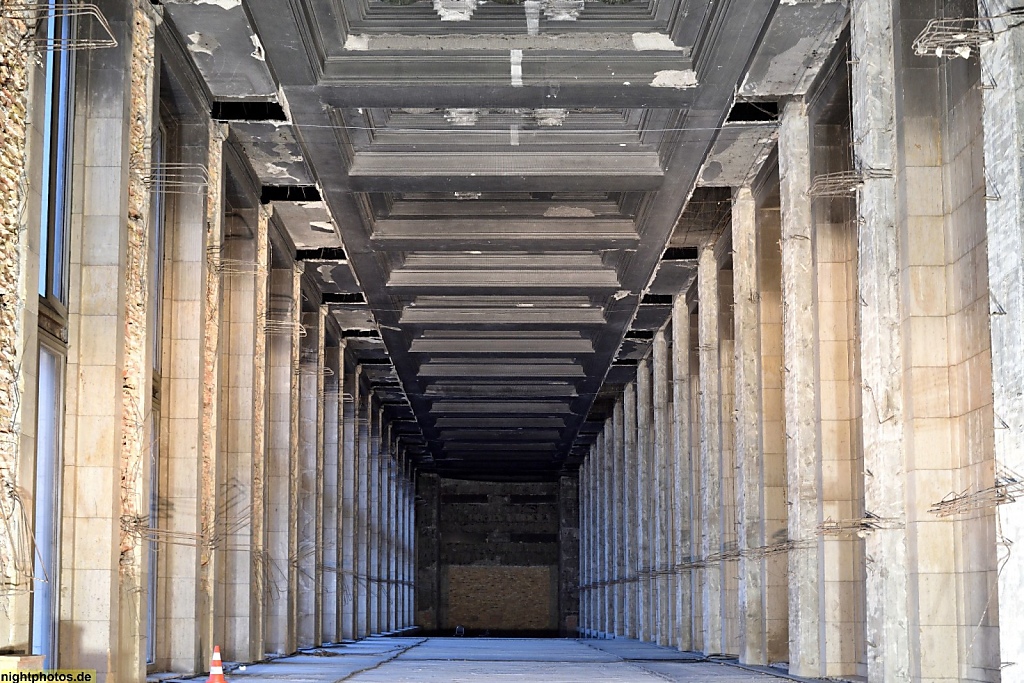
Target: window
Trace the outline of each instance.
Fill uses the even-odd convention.
[[[42,200],[40,215],[40,262],[38,288],[40,296],[63,309],[67,302],[67,227],[69,207],[71,165],[70,160],[70,136],[73,105],[73,52],[69,50],[47,49],[43,55],[45,98],[42,128],[43,133]],[[41,30],[45,31],[48,45],[67,45],[74,35],[73,18],[56,16],[50,11]],[[68,0],[51,0],[50,7],[64,5]]]
[[[32,630],[32,653],[46,655],[46,669],[56,669],[57,638],[58,578],[59,508],[62,460],[61,453],[61,437],[63,426],[63,355],[41,344],[39,354],[37,426],[35,473],[34,535],[35,547],[31,624]]]
[[[149,297],[152,315],[150,325],[152,363],[152,415],[150,420],[149,487],[149,525],[154,528],[160,525],[159,494],[161,365],[163,332],[163,270],[166,211],[165,198],[167,190],[164,173],[155,172],[152,183],[149,229],[150,288]],[[159,554],[156,539],[151,539],[148,548],[146,651],[148,664],[155,664],[156,658],[158,598],[158,566]],[[166,160],[166,131],[158,124],[154,131],[152,147],[152,165],[154,169],[163,168]]]

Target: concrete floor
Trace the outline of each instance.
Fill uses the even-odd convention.
[[[692,655],[631,640],[507,639],[489,638],[386,638],[380,637],[358,642],[235,669],[226,676],[230,682],[258,683],[284,681],[382,683],[461,683],[491,681],[515,681],[553,683],[624,683],[712,681],[716,683],[743,683],[775,679],[771,674],[748,671],[732,665],[704,660]]]

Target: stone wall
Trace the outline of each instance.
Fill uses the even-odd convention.
[[[29,56],[19,43],[26,27],[23,21],[0,20],[0,485],[14,486],[18,463],[19,379],[21,360],[19,341],[21,299],[22,219],[25,198],[26,144],[26,112]],[[17,555],[17,540],[6,526],[0,533],[0,580],[5,587],[19,584],[19,577],[12,561]],[[5,495],[0,500],[0,513],[6,519],[13,519],[15,501]],[[9,593],[6,589],[0,594],[0,613],[7,613]]]
[[[434,475],[420,475],[417,485],[417,624],[426,631],[448,632],[460,624],[468,629],[489,630],[493,634],[511,631],[557,632],[577,611],[562,576],[578,566],[578,559],[560,561],[560,541],[563,534],[560,518],[576,521],[571,500],[560,510],[560,485],[554,482],[532,483],[475,482],[438,478]],[[570,596],[560,599],[560,590]]]

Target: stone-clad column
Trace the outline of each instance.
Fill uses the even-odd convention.
[[[654,463],[656,471],[654,497],[656,506],[654,543],[656,576],[656,637],[659,645],[668,646],[672,639],[672,602],[670,598],[671,582],[669,573],[673,563],[669,560],[670,542],[672,530],[670,513],[673,487],[670,475],[672,442],[668,408],[669,378],[668,346],[665,330],[661,329],[655,335],[653,346],[653,402],[655,454]]]
[[[222,561],[221,554],[216,551],[217,523],[217,494],[220,489],[218,474],[221,470],[220,453],[221,344],[220,335],[223,313],[221,307],[221,277],[217,266],[223,245],[223,147],[228,130],[223,124],[211,124],[209,136],[206,251],[207,266],[204,276],[202,373],[203,383],[200,412],[201,416],[199,465],[197,469],[201,539],[199,566],[197,622],[201,658],[206,661],[212,656],[213,640],[219,635],[215,626],[217,595],[217,581]]]
[[[252,558],[250,565],[249,645],[246,660],[255,661],[264,657],[265,606],[268,595],[267,578],[269,570],[266,519],[268,514],[266,488],[269,414],[268,384],[268,336],[263,322],[267,319],[268,309],[270,261],[269,230],[271,211],[266,207],[261,207],[258,215],[255,239],[255,268],[253,298],[253,319],[255,323],[253,330],[252,387],[252,427],[251,500],[249,544]]]
[[[142,516],[149,506],[150,483],[146,465],[150,447],[145,419],[152,407],[152,343],[149,337],[150,271],[150,194],[138,174],[132,174],[128,188],[128,210],[125,242],[124,345],[121,360],[123,364],[121,399],[122,435],[120,454],[120,508],[122,519]],[[155,29],[157,18],[148,7],[139,6],[132,9],[132,60],[128,128],[129,160],[133,169],[146,168],[152,161],[152,138],[156,116],[154,110],[155,62]],[[146,674],[145,633],[133,626],[146,620],[146,558],[148,550],[141,537],[127,533],[122,525],[120,551],[118,561],[120,598],[117,672],[126,679]]]
[[[690,420],[690,378],[689,371],[690,329],[689,310],[684,292],[673,296],[672,329],[672,390],[673,394],[672,427],[674,466],[672,472],[673,476],[672,535],[674,553],[669,554],[676,567],[690,561],[693,551],[689,530],[692,517],[691,499],[690,458],[691,437]],[[693,650],[692,625],[692,570],[677,570],[674,590],[676,635],[676,647],[683,651]]]
[[[1024,143],[1024,36],[1017,30],[996,32],[995,40],[981,47],[982,78],[990,81],[983,90],[984,110],[985,174],[995,187],[987,192],[1000,198],[986,203],[989,287],[994,310],[1001,310],[1005,314],[989,316],[992,346],[992,376],[995,422],[994,457],[997,462],[1015,472],[1024,472],[1024,371],[1020,360],[1024,355],[1024,158],[1021,153]],[[1004,562],[999,569],[998,592],[998,615],[1000,660],[1015,663],[1001,673],[1005,680],[1021,680],[1024,676],[1024,613],[1015,600],[1005,597],[1024,595],[1024,556],[1019,552],[1000,553]],[[1005,538],[1017,541],[1024,538],[1024,506],[1017,504],[997,507],[999,529]],[[978,7],[992,15],[1002,14],[1019,5],[1008,0],[989,0]],[[995,19],[992,28],[1002,29],[1012,20]]]
[[[613,508],[613,432],[611,419],[606,419],[602,436],[602,490],[601,495],[603,511],[603,521],[601,530],[603,550],[603,603],[604,617],[602,629],[607,637],[612,637],[615,631],[614,594],[614,577],[615,555],[614,546],[615,542],[613,529],[615,512]]]
[[[903,346],[900,246],[897,225],[899,196],[897,181],[894,177],[868,177],[863,182],[859,196],[858,276],[860,307],[860,350],[863,407],[864,497],[865,510],[883,518],[903,520],[906,497],[905,426],[903,402]],[[898,0],[862,0],[851,7],[851,75],[853,115],[856,167],[875,170],[881,176],[897,168],[897,114],[895,96],[897,88],[897,64],[902,62],[902,50],[895,50],[893,30]],[[910,668],[908,551],[906,530],[898,524],[871,532],[865,537],[868,679],[880,681],[910,680]]]
[[[625,572],[624,548],[628,525],[625,522],[623,501],[627,478],[624,474],[623,411],[623,402],[621,396],[614,405],[611,423],[612,465],[611,469],[612,493],[611,507],[612,525],[610,532],[614,542],[613,565],[613,603],[614,625],[613,633],[617,636],[625,636],[624,588]]]
[[[365,630],[368,635],[377,633],[377,577],[379,517],[378,512],[379,458],[380,451],[378,410],[372,392],[368,396],[367,418],[368,422],[368,441],[366,451],[366,510],[365,523],[367,531],[367,538],[364,571],[366,578],[365,613],[366,619]]]
[[[806,193],[810,183],[810,128],[804,103],[794,100],[784,106],[779,138],[780,193],[782,224],[782,272],[785,422],[787,435],[788,514],[789,538],[801,544],[789,552],[789,616],[790,668],[796,676],[822,676],[818,575],[819,571],[817,529],[820,522],[820,476],[821,458],[819,434],[820,416],[816,367],[816,277],[812,249],[812,223],[810,199]]]
[[[587,461],[585,460],[580,467],[578,484],[580,507],[580,565],[579,569],[580,575],[580,606],[579,629],[580,635],[585,637],[589,635],[589,607],[588,603],[589,593],[589,568],[588,563],[589,541],[589,492],[587,491],[588,475]]]
[[[889,178],[866,178],[859,197],[860,234],[858,239],[860,300],[860,344],[863,391],[863,435],[865,482],[865,509],[881,517],[903,519],[906,492],[905,431],[903,404],[903,343],[901,290],[897,283],[899,268],[899,237],[896,228],[899,200],[896,180]],[[894,0],[865,0],[852,11],[853,99],[863,104],[854,108],[854,132],[858,167],[884,170],[896,168],[896,111],[895,100],[897,51],[893,44]],[[904,680],[910,675],[909,639],[906,627],[908,611],[907,540],[905,529],[889,528],[869,534],[864,541],[868,561],[866,583],[867,605],[868,677],[877,680]],[[887,57],[877,60],[855,59],[869,52]]]
[[[637,526],[639,538],[638,551],[638,639],[649,642],[653,636],[652,581],[652,571],[653,558],[651,536],[653,508],[650,495],[653,464],[652,426],[653,416],[651,377],[651,366],[649,358],[644,358],[637,366],[637,452],[638,456],[637,481]]]
[[[288,626],[286,637],[287,651],[292,652],[298,647],[299,599],[299,526],[301,467],[301,432],[300,417],[301,385],[297,373],[301,360],[302,332],[302,294],[301,281],[304,270],[303,263],[295,263],[291,272],[291,296],[292,306],[290,322],[291,352],[290,364],[291,372],[289,399],[289,435],[288,450],[289,454],[288,483],[289,496],[288,517],[288,558],[287,571],[288,599],[287,604]]]
[[[594,579],[595,583],[594,592],[594,627],[595,635],[603,638],[605,633],[604,627],[607,604],[605,600],[605,562],[606,558],[604,524],[607,517],[607,509],[604,504],[604,432],[600,432],[594,447]]]
[[[581,599],[586,603],[584,627],[584,635],[589,638],[594,637],[594,488],[594,446],[591,446],[590,452],[584,462],[584,475],[581,479],[581,487],[580,492],[585,503],[587,543],[586,551],[581,559],[581,568],[586,575],[587,594]]]
[[[718,266],[713,246],[709,244],[700,251],[698,266],[698,325],[700,408],[700,441],[701,505],[703,513],[703,525],[700,557],[706,559],[722,551],[721,440],[720,390]],[[702,613],[704,651],[708,653],[724,652],[722,577],[722,563],[713,561],[708,566],[700,570],[703,577]]]
[[[638,598],[637,567],[639,532],[637,513],[637,489],[636,480],[638,464],[637,455],[637,407],[635,382],[631,382],[624,387],[623,400],[623,413],[622,436],[624,455],[623,493],[624,543],[624,588],[625,636],[636,639],[638,626],[637,612]]]
[[[412,484],[415,478],[414,466],[410,457],[405,473],[405,478],[403,482],[404,491],[403,524],[403,541],[405,549],[403,582],[404,598],[404,607],[402,615],[402,626],[406,628],[411,627],[414,623],[413,585],[414,577],[414,521],[413,517],[414,505],[414,492]]]
[[[319,341],[321,333],[318,314],[306,311],[301,318],[307,333],[303,338],[299,365],[293,368],[293,375],[299,388],[299,442],[297,475],[299,481],[296,502],[298,522],[298,535],[297,552],[293,558],[297,572],[297,646],[305,648],[317,646],[319,587],[319,579],[316,558],[320,551],[316,542],[318,521],[317,496],[318,481],[323,475],[318,469],[322,451],[317,448],[318,376],[320,366]]]
[[[353,384],[354,410],[354,464],[355,468],[354,485],[354,530],[353,575],[353,634],[356,639],[366,635],[366,600],[367,588],[366,565],[368,536],[367,531],[367,419],[368,413],[367,396],[362,387],[362,366],[357,364]]]
[[[60,606],[60,631],[76,635],[60,642],[62,664],[93,668],[107,680],[137,680],[145,677],[145,634],[133,626],[145,621],[149,471],[152,347],[148,333],[149,209],[150,193],[141,177],[150,164],[154,81],[154,17],[147,8],[127,5],[111,16],[111,27],[122,46],[98,57],[84,53],[78,66],[104,85],[79,92],[85,163],[76,159],[74,200],[83,201],[77,187],[92,188],[81,211],[85,229],[75,229],[69,241],[68,348],[65,391],[58,377],[62,368],[53,366],[39,350],[36,326],[38,258],[31,206],[40,200],[19,176],[42,134],[42,106],[25,114],[25,91],[5,90],[1,95],[0,200],[16,200],[0,206],[0,350],[0,513],[4,517],[0,527],[0,647],[18,653],[31,642],[30,591],[42,599],[44,588]],[[23,521],[33,517],[32,448],[36,427],[36,385],[50,375],[54,392],[66,399],[65,413],[54,416],[50,425],[64,434],[62,534],[78,552],[65,554],[59,589],[33,579],[33,532]],[[27,78],[43,74],[24,70],[34,62],[31,49],[12,34],[33,24],[0,19],[1,82],[8,87],[28,87]],[[39,526],[34,535],[45,544],[47,532]],[[39,490],[34,494],[44,498],[54,492]],[[48,658],[44,668],[58,668]]]
[[[591,560],[591,588],[590,603],[591,615],[590,619],[591,637],[599,636],[601,623],[600,602],[600,567],[599,562],[600,554],[599,479],[599,445],[596,441],[592,447],[589,465],[589,484],[591,540],[590,554]]]
[[[735,348],[735,407],[737,415],[735,441],[737,469],[739,544],[741,551],[755,549],[766,545],[762,491],[764,482],[762,448],[761,395],[760,305],[758,292],[759,278],[757,247],[756,205],[749,187],[739,187],[733,191],[732,223]],[[765,609],[762,576],[764,569],[763,557],[741,554],[739,588],[741,623],[741,644],[740,661],[745,664],[768,665],[765,637]]]
[[[317,359],[315,381],[315,473],[316,479],[314,489],[314,593],[314,646],[320,646],[324,642],[323,619],[324,609],[324,511],[325,433],[326,348],[326,322],[328,311],[327,305],[320,305],[317,312],[317,336],[316,345]]]
[[[350,640],[354,638],[353,610],[355,535],[355,442],[354,434],[356,429],[353,397],[356,391],[353,381],[354,374],[346,371],[346,342],[343,338],[339,344],[339,423],[341,430],[339,437],[339,504],[340,554],[338,562],[339,640]]]
[[[333,484],[330,492],[325,492],[325,496],[334,495],[335,499],[331,510],[334,515],[334,544],[333,553],[327,561],[334,565],[334,575],[328,574],[324,581],[334,581],[334,642],[340,642],[348,637],[345,632],[345,605],[347,601],[345,597],[345,560],[352,552],[345,548],[346,525],[347,521],[345,494],[345,442],[347,438],[348,426],[345,422],[345,340],[341,339],[332,351],[334,357],[333,366],[335,374],[333,386],[337,392],[337,400],[330,405],[335,412],[334,421],[336,432],[333,452],[328,451],[334,457]]]

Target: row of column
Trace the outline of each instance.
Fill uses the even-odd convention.
[[[39,573],[51,594],[60,596],[47,668],[92,668],[111,680],[142,680],[149,670],[187,672],[207,671],[214,646],[220,645],[225,660],[245,661],[413,625],[414,497],[412,463],[342,331],[312,285],[304,285],[305,264],[292,262],[284,229],[229,152],[227,129],[199,112],[162,122],[175,134],[157,137],[161,88],[157,34],[161,15],[147,3],[109,2],[103,8],[120,47],[80,53],[69,264],[66,344],[53,340],[61,362],[49,402],[58,409],[63,461],[53,496],[60,516],[59,564]],[[3,594],[3,649],[25,652],[40,638],[31,623],[44,621],[30,586]],[[160,173],[147,174],[158,138],[167,144],[160,157],[207,170],[203,190],[182,192],[160,185]],[[0,539],[32,577],[31,525],[28,511]],[[31,457],[17,478],[30,512],[34,495]],[[16,245],[21,263],[39,263],[24,245]],[[23,311],[20,325],[35,330],[40,323]],[[39,348],[18,352],[34,367]],[[4,437],[4,473],[12,450]],[[39,299],[31,277],[26,278],[33,302]]]
[[[674,297],[672,315],[620,396],[580,471],[581,545],[581,633],[590,637],[631,637],[687,650],[730,654],[749,664],[787,663],[791,674],[808,677],[863,676],[872,681],[937,680],[1016,680],[1024,645],[1012,597],[1021,585],[1022,561],[1011,548],[1022,526],[1018,504],[992,494],[1020,481],[1020,390],[1021,320],[1021,229],[1020,110],[1020,30],[1000,30],[981,54],[991,76],[977,62],[912,55],[912,42],[935,14],[899,0],[853,2],[849,73],[837,72],[822,92],[783,103],[776,166],[765,169],[755,185],[700,199],[731,202],[730,228],[700,246],[695,284]],[[827,175],[851,183],[845,190],[824,192],[814,180]],[[1010,21],[988,6],[998,30]]]
[[[260,500],[247,491],[233,503],[253,459],[242,458],[240,473],[229,463],[222,481],[228,500],[228,516],[217,521],[227,529],[227,555],[238,554],[238,564],[257,561],[251,545],[242,540],[253,536],[252,520],[266,516],[266,548],[262,565],[224,576],[225,588],[236,597],[224,602],[223,631],[224,656],[250,660],[254,651],[282,653],[401,629],[412,624],[413,521],[413,469],[360,365],[349,353],[339,330],[331,328],[327,306],[312,308],[302,291],[302,263],[288,268],[270,268],[270,325],[256,326],[254,337],[266,336],[268,352],[266,492]],[[248,277],[232,277],[229,294],[252,294]],[[262,631],[252,628],[252,617],[264,604],[266,623]],[[231,343],[252,338],[236,329],[245,323],[234,318]],[[222,410],[230,422],[232,408],[241,401],[230,401]],[[217,545],[209,551],[216,560]]]

